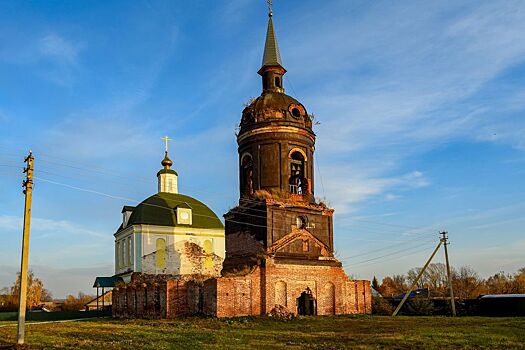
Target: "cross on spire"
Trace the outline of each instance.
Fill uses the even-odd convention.
[[[165,151],[167,154],[168,150],[168,141],[172,141],[174,139],[172,139],[167,136],[163,136],[165,137],[160,138],[165,141]]]
[[[271,18],[272,14],[272,0],[267,0],[268,8],[269,13],[268,14]]]

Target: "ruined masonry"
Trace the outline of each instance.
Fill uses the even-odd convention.
[[[315,135],[312,129],[312,117],[300,102],[284,93],[283,78],[286,71],[282,64],[270,12],[262,65],[258,72],[262,79],[262,94],[250,102],[243,112],[238,136],[240,204],[224,215],[225,227],[207,206],[193,198],[177,194],[177,176],[167,152],[159,172],[159,193],[147,199],[136,207],[123,207],[123,225],[116,232],[116,276],[122,277],[123,282],[116,286],[113,293],[113,313],[115,317],[169,318],[184,315],[201,314],[222,317],[269,314],[276,311],[304,315],[323,315],[371,313],[371,290],[369,280],[350,280],[334,255],[333,234],[333,210],[314,198],[314,155]]]

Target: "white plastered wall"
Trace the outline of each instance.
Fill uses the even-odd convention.
[[[216,275],[220,273],[225,255],[225,246],[224,229],[201,229],[189,227],[173,227],[146,225],[134,225],[116,235],[116,242],[124,241],[131,236],[133,248],[131,253],[135,252],[133,266],[117,266],[116,273],[122,273],[132,271],[150,274],[171,274],[176,275],[195,274]],[[163,239],[166,245],[165,256],[166,264],[165,268],[158,268],[156,261],[157,239]],[[211,255],[204,251],[206,240],[211,242]],[[121,261],[119,256],[115,261]]]

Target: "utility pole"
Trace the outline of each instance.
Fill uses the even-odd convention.
[[[21,261],[20,282],[19,289],[19,307],[18,318],[17,341],[18,344],[24,344],[25,327],[26,307],[28,276],[28,258],[29,248],[30,226],[33,182],[33,164],[34,158],[30,150],[28,155],[23,162],[27,163],[27,167],[23,170],[26,175],[26,179],[24,180],[22,185],[24,189],[25,199],[24,219],[23,230],[22,254]]]
[[[441,241],[443,241],[444,245],[445,258],[446,264],[447,273],[447,277],[449,288],[451,307],[452,312],[452,316],[455,317],[456,315],[455,302],[452,282],[449,263],[447,246],[449,245],[448,240],[447,231],[444,231],[440,233],[442,236]]]
[[[412,291],[413,291],[419,280],[428,266],[440,247],[444,242],[441,238],[438,244],[431,255],[426,263],[417,276],[413,283],[408,292],[406,292],[402,300],[395,310],[392,316],[396,316],[402,307]]]

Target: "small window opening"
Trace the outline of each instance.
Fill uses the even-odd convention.
[[[275,83],[276,87],[281,88],[281,82],[280,77],[275,77]]]
[[[303,216],[298,216],[296,219],[296,227],[300,229],[305,229],[307,226],[307,218]]]
[[[308,186],[307,181],[305,177],[305,160],[303,155],[299,152],[295,152],[291,154],[290,166],[290,170],[289,187],[290,193],[295,194],[302,195],[306,194],[308,190]]]
[[[291,112],[293,117],[298,118],[301,116],[301,113],[299,109],[297,108],[292,108]]]
[[[308,252],[309,250],[309,243],[306,239],[304,242],[303,240],[303,252]]]
[[[241,167],[241,193],[245,195],[252,195],[254,191],[253,190],[253,163],[251,155],[247,155],[243,157]]]

